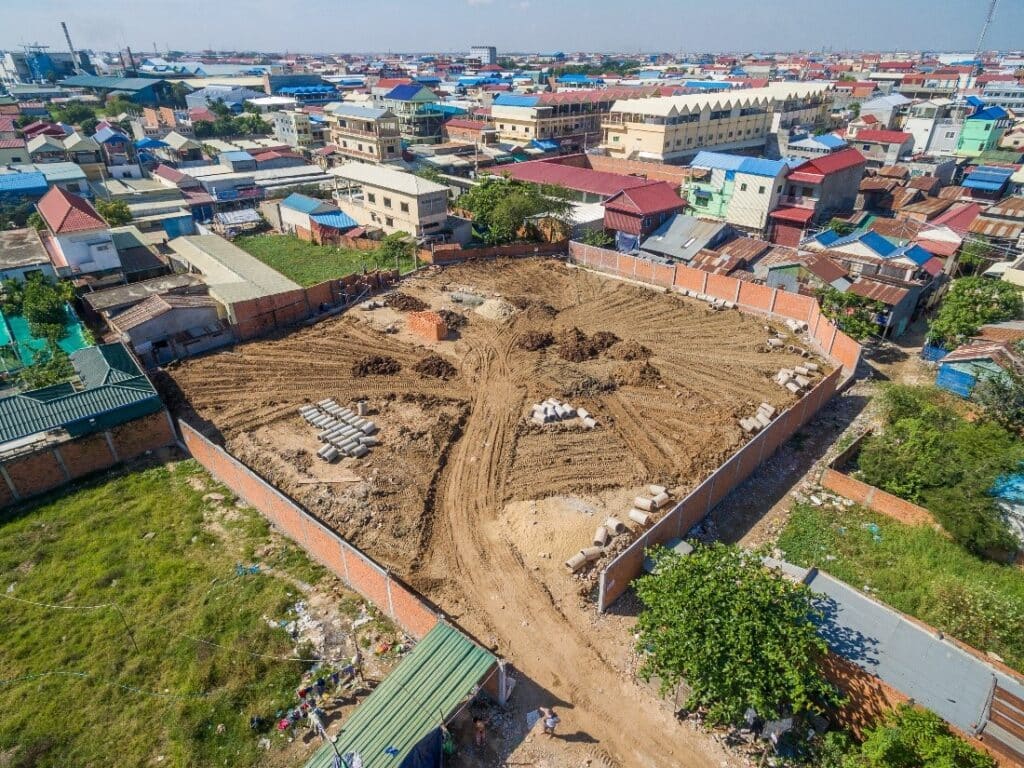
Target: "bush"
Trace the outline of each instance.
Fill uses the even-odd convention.
[[[97,212],[102,216],[109,226],[121,226],[129,223],[132,219],[132,215],[126,202],[122,200],[96,200],[96,206]]]
[[[942,719],[932,712],[905,704],[894,710],[890,710],[876,726],[865,730],[865,738],[858,752],[849,756],[842,764],[844,768],[996,768],[997,762],[988,755],[978,750],[953,733]]]
[[[954,281],[929,329],[928,338],[931,343],[951,348],[963,342],[975,334],[983,324],[1014,319],[1020,316],[1023,306],[1020,289],[1011,283],[979,277],[964,277]]]

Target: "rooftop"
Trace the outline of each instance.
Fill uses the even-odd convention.
[[[609,197],[623,190],[655,183],[638,177],[569,166],[543,160],[538,160],[497,167],[491,172],[518,180],[538,184],[547,184],[563,186],[568,189],[606,197]]]
[[[170,295],[154,294],[134,306],[115,316],[109,321],[115,330],[122,332],[130,330],[176,309],[193,309],[202,308],[216,310],[218,305],[216,301],[208,296]]]
[[[21,229],[0,230],[0,269],[4,270],[49,263],[49,257],[35,230],[29,227]]]
[[[98,313],[142,300],[154,294],[199,287],[203,284],[201,279],[194,275],[184,273],[163,276],[83,294],[82,300]]]
[[[331,175],[354,182],[416,196],[425,194],[443,192],[447,195],[447,187],[412,174],[384,166],[350,162],[328,170]]]
[[[56,186],[50,189],[40,200],[37,205],[38,212],[52,232],[59,235],[107,228],[107,224],[86,199]]]
[[[290,280],[233,244],[216,235],[197,235],[174,238],[167,245],[181,258],[201,272],[212,295],[228,304],[259,298],[302,288],[298,284]]]
[[[684,208],[685,202],[677,193],[676,189],[666,182],[656,182],[621,191],[604,202],[605,208],[641,216]]]

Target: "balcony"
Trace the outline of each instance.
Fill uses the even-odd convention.
[[[332,125],[330,128],[332,134],[340,136],[350,135],[375,139],[380,138],[384,139],[391,138],[398,138],[400,134],[397,126],[390,128],[377,131],[372,131],[337,125]]]
[[[791,195],[785,194],[779,196],[778,201],[780,205],[807,208],[814,208],[818,201],[815,197],[800,195]]]

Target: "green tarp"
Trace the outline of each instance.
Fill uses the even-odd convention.
[[[438,727],[484,679],[496,660],[493,655],[447,624],[439,622],[398,666],[355,711],[342,726],[336,745],[341,754],[355,753],[361,757],[363,768],[398,768],[418,743]],[[306,763],[306,768],[331,768],[336,753],[330,744],[326,744]]]

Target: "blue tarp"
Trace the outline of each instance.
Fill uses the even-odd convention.
[[[936,386],[951,392],[965,398],[970,397],[971,392],[976,382],[976,378],[971,374],[958,370],[949,364],[943,364],[940,368],[939,373],[936,379]]]
[[[922,347],[921,358],[930,362],[937,362],[946,356],[949,352],[949,351],[940,347],[926,344]]]
[[[531,146],[546,151],[556,151],[559,147],[559,143],[549,140],[541,140],[535,139],[531,141]]]

